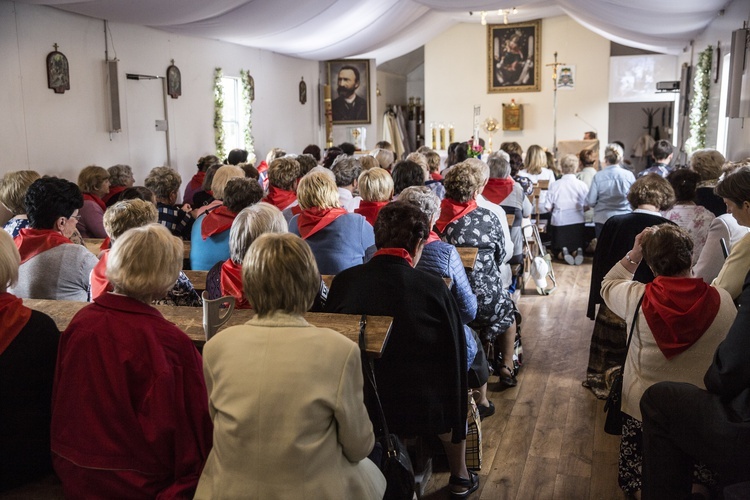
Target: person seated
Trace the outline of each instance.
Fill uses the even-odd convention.
[[[377,149],[383,149],[392,152],[394,152],[394,148],[392,144],[388,141],[384,140],[381,141],[378,141],[375,145],[376,150]]]
[[[195,499],[247,497],[250,493],[256,498],[326,498],[381,499],[385,491],[386,482],[378,467],[367,458],[375,442],[372,428],[363,399],[363,377],[359,347],[339,332],[310,325],[303,316],[313,303],[319,287],[320,277],[310,248],[299,237],[289,234],[264,234],[253,242],[243,260],[242,271],[247,300],[257,314],[245,324],[224,329],[204,346],[204,371],[208,389],[210,412],[214,423],[213,446],[200,478]],[[265,402],[284,399],[284,412]]]
[[[704,388],[702,378],[711,361],[711,356],[728,331],[736,314],[731,296],[724,290],[709,286],[702,279],[691,277],[692,241],[688,232],[672,224],[662,224],[644,230],[636,237],[632,248],[614,266],[603,279],[601,293],[604,301],[612,312],[625,320],[629,329],[640,300],[643,298],[624,366],[621,409],[623,418],[618,477],[619,486],[628,496],[635,495],[641,490],[642,420],[639,403],[645,390],[659,381],[687,382]],[[652,282],[645,284],[633,280],[635,272],[643,259],[656,276]],[[696,478],[710,478],[711,474],[703,473],[701,467],[696,474]]]
[[[52,473],[52,466],[50,454],[50,433],[52,387],[59,337],[59,332],[53,320],[45,314],[25,307],[21,300],[7,291],[18,279],[19,273],[20,255],[10,235],[0,230],[0,322],[3,326],[0,334],[0,420],[3,424],[0,428],[0,492],[19,486]]]
[[[75,315],[60,339],[52,402],[51,445],[54,469],[61,481],[65,498],[191,498],[211,446],[212,429],[200,355],[188,336],[149,305],[152,300],[163,297],[176,281],[183,261],[183,243],[160,224],[151,224],[129,230],[117,239],[108,257],[106,278],[114,285],[114,292],[105,293]]]
[[[715,194],[714,190],[722,174],[722,168],[726,161],[723,155],[718,151],[711,149],[701,149],[694,152],[690,158],[689,163],[689,168],[701,175],[701,180],[696,191],[696,204],[704,207],[713,212],[716,217],[727,213],[727,208],[719,196]]]
[[[138,199],[120,201],[108,208],[104,215],[104,227],[112,244],[129,229],[159,222],[156,208],[152,203]],[[176,282],[166,295],[154,301],[154,305],[192,306],[197,307],[202,306],[202,300],[187,276],[181,271]],[[102,250],[99,261],[92,271],[90,276],[92,301],[107,292],[112,292],[114,287],[106,275],[108,256],[111,248]]]
[[[21,256],[21,262],[18,281],[9,291],[20,298],[88,301],[90,289],[89,282],[89,274],[99,260],[82,245],[75,244],[69,239],[75,230],[80,217],[79,210],[84,204],[83,197],[78,187],[70,181],[53,177],[47,177],[36,180],[29,187],[24,201],[30,226],[21,230],[14,240]]]
[[[121,201],[129,200],[134,199],[138,199],[152,203],[156,208],[157,204],[157,200],[155,194],[149,189],[143,186],[134,186],[123,191]]]
[[[436,152],[430,149],[431,150],[426,151],[423,153],[427,161],[429,173],[431,180],[439,182],[443,180],[443,177],[440,173],[441,159],[440,155]]]
[[[362,172],[373,168],[379,168],[379,163],[375,157],[370,154],[364,155],[358,158],[362,167]]]
[[[395,156],[393,151],[389,149],[379,148],[375,148],[370,154],[377,160],[380,167],[390,172],[393,166],[395,160]]]
[[[349,156],[353,156],[357,150],[356,146],[353,144],[348,142],[344,142],[338,145],[338,147],[342,150],[343,154]]]
[[[380,210],[392,199],[394,191],[394,186],[392,177],[386,170],[379,168],[363,171],[359,176],[358,183],[359,189],[362,200],[357,208],[354,212],[365,217],[368,222],[373,226]]]
[[[41,177],[37,172],[30,170],[10,172],[5,174],[0,182],[0,203],[12,214],[12,218],[4,225],[4,230],[14,238],[17,236],[21,229],[27,228],[29,225],[24,199],[29,186],[35,181]]]
[[[186,204],[193,205],[193,198],[196,193],[201,190],[206,175],[206,171],[212,164],[220,164],[219,158],[214,155],[207,155],[200,158],[197,163],[198,172],[192,177],[185,189],[183,197],[183,202]]]
[[[335,275],[348,268],[363,263],[367,249],[374,245],[374,235],[372,227],[362,215],[350,213],[340,207],[335,181],[323,172],[313,171],[300,180],[297,192],[301,213],[293,217],[289,224],[289,232],[300,236],[310,245],[321,273],[325,275]]]
[[[585,225],[584,212],[588,191],[586,184],[574,177],[579,164],[579,159],[573,154],[568,154],[561,159],[560,166],[563,176],[549,188],[546,201],[545,208],[552,213],[550,227],[553,255],[561,256],[568,265],[581,265],[584,259],[583,250],[585,246]]]
[[[302,153],[304,155],[311,155],[315,160],[318,164],[321,160],[321,150],[319,146],[314,144],[309,144],[311,145],[306,146]]]
[[[239,148],[235,148],[230,151],[225,161],[225,164],[237,166],[248,161],[249,151]]]
[[[715,217],[713,213],[704,207],[696,204],[695,200],[697,184],[700,180],[700,175],[693,171],[684,168],[671,171],[666,177],[675,192],[675,203],[673,207],[664,213],[664,217],[687,230],[693,241],[693,264],[696,263],[706,242],[710,225]]]
[[[511,168],[508,154],[501,150],[490,154],[487,159],[487,166],[489,170],[489,177],[482,193],[487,200],[503,208],[504,212],[514,215],[513,225],[509,228],[510,236],[513,246],[512,257],[507,262],[512,265],[523,263],[523,252],[524,238],[522,228],[523,218],[530,218],[532,206],[520,183],[514,181],[511,175]]]
[[[102,197],[102,201],[104,201],[107,207],[111,206],[117,202],[120,201],[122,192],[126,189],[133,186],[135,181],[131,167],[127,165],[118,164],[108,168],[110,187],[109,193]]]
[[[394,186],[394,195],[393,199],[396,200],[401,191],[412,186],[422,186],[425,182],[425,174],[423,168],[417,163],[411,160],[403,160],[395,164],[391,173]]]
[[[80,171],[78,178],[78,185],[83,195],[84,203],[79,212],[80,217],[78,230],[83,238],[106,238],[106,233],[103,228],[102,219],[106,206],[102,198],[109,193],[110,184],[108,171],[102,167],[96,166],[88,166]]]
[[[206,171],[200,190],[193,195],[193,201],[191,205],[197,207],[201,207],[209,205],[215,201],[215,197],[213,196],[212,185],[213,179],[217,171],[224,165],[221,163],[216,163],[209,166]]]
[[[318,164],[312,156],[308,154],[303,154],[295,157],[299,165],[300,169],[300,178],[305,175],[314,168],[318,166]]]
[[[657,174],[663,177],[667,177],[672,171],[670,164],[673,156],[673,148],[672,144],[665,140],[659,140],[653,146],[651,154],[654,160],[654,164],[650,167],[642,171],[637,175],[639,177],[653,173]]]
[[[380,388],[379,394],[389,431],[403,437],[439,435],[445,449],[451,473],[449,482],[452,496],[464,499],[479,487],[478,475],[467,470],[465,461],[467,398],[467,352],[460,312],[450,292],[440,277],[412,268],[418,263],[430,232],[428,217],[418,208],[406,202],[393,202],[382,209],[375,224],[376,244],[378,250],[369,262],[344,271],[334,278],[327,300],[326,310],[335,313],[393,316],[391,332],[382,356],[374,360],[375,377]]]
[[[416,152],[408,154],[405,160],[407,161],[411,161],[418,164],[422,168],[423,174],[423,179],[422,184],[425,185],[433,191],[441,200],[445,195],[445,189],[441,182],[435,180],[431,178],[427,157],[421,153]]]
[[[282,211],[292,206],[297,204],[297,198],[296,191],[301,171],[300,166],[297,160],[291,157],[283,157],[275,159],[269,164],[268,171],[268,175],[269,185],[267,194],[264,201],[275,206]]]
[[[349,212],[353,213],[360,203],[362,198],[353,194],[358,190],[358,178],[362,170],[360,162],[357,158],[342,155],[337,158],[332,167],[331,170],[335,175],[340,204],[344,208]]]
[[[521,186],[524,193],[527,197],[531,197],[534,189],[533,183],[530,178],[520,175],[520,171],[524,168],[523,159],[520,154],[512,152],[508,152],[511,171],[510,175],[513,180]]]
[[[590,188],[593,178],[597,172],[596,164],[599,158],[597,150],[588,149],[584,149],[579,152],[578,158],[580,163],[579,170],[576,174],[576,178],[582,181]]]
[[[338,147],[334,146],[335,147],[328,148],[324,157],[321,164],[325,168],[330,170],[332,168],[333,164],[338,156],[344,154],[342,150]]]
[[[174,235],[186,240],[190,240],[194,218],[191,213],[192,209],[188,202],[181,206],[177,206],[178,191],[181,183],[181,175],[171,167],[161,166],[152,169],[144,181],[145,187],[152,191],[156,197],[159,223],[165,226]]]

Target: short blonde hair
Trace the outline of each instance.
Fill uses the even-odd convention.
[[[14,215],[25,214],[26,210],[24,200],[27,190],[33,182],[41,177],[37,171],[27,170],[21,171],[9,172],[4,175],[0,184],[0,202]]]
[[[267,154],[265,162],[270,166],[273,160],[274,160],[281,157],[286,156],[286,152],[281,148],[272,148]]]
[[[158,222],[158,214],[156,208],[152,203],[139,199],[130,199],[117,202],[106,210],[103,216],[103,222],[104,228],[107,234],[113,242],[129,229],[142,226]]]
[[[291,191],[293,190],[295,181],[300,177],[301,169],[298,161],[291,157],[281,157],[270,162],[268,169],[268,176],[269,184],[280,189]]]
[[[100,188],[103,182],[109,179],[110,175],[106,169],[102,167],[93,165],[83,168],[79,174],[77,183],[82,193],[92,193]]]
[[[454,200],[460,203],[464,203],[472,199],[474,195],[483,184],[484,180],[480,168],[467,161],[453,165],[445,175],[444,184],[446,191],[446,197]]]
[[[579,165],[579,159],[577,155],[570,153],[572,154],[567,154],[561,158],[560,163],[560,169],[563,174],[571,174],[575,173]]]
[[[335,181],[328,175],[322,172],[312,171],[300,180],[297,189],[297,197],[299,205],[302,209],[308,209],[314,207],[324,209],[340,207],[340,203],[337,189]]]
[[[163,296],[174,286],[182,267],[184,250],[182,241],[171,234],[165,226],[158,224],[148,224],[148,225],[128,230],[115,242],[108,256],[106,276],[117,292],[147,303]]]
[[[429,171],[432,173],[438,172],[440,168],[441,159],[439,154],[432,150],[430,150],[423,153],[427,161]]]
[[[232,165],[225,165],[217,170],[214,176],[211,184],[211,188],[214,199],[223,200],[224,196],[224,190],[228,181],[233,178],[244,178],[245,176],[244,171],[239,167]]]
[[[722,173],[722,168],[725,162],[724,156],[716,150],[710,149],[701,149],[694,152],[690,159],[690,168],[699,174],[702,181],[718,179]]]
[[[537,175],[541,173],[543,168],[546,168],[548,164],[546,155],[543,149],[537,145],[533,145],[528,148],[524,164],[525,164],[525,168],[528,173],[533,175]]]
[[[314,256],[308,244],[296,235],[287,233],[283,234],[263,234],[251,244],[242,262],[243,290],[246,297],[259,317],[264,317],[276,311],[280,311],[301,315],[311,307],[320,287],[321,280]]]
[[[18,279],[20,260],[20,255],[12,237],[5,231],[0,231],[0,293],[6,292],[8,288],[14,286]]]
[[[174,193],[178,191],[181,184],[181,175],[174,169],[167,166],[160,166],[152,169],[144,181],[144,185],[154,193],[158,199],[168,199]]]
[[[361,173],[358,180],[359,191],[360,195],[364,201],[376,202],[381,201],[389,201],[393,195],[394,189],[394,185],[392,177],[386,170],[379,168],[374,169],[368,170]]]
[[[374,157],[370,155],[365,155],[359,158],[359,160],[363,171],[370,170],[368,169],[376,168],[380,166],[378,161]]]
[[[387,169],[393,165],[395,158],[394,152],[387,149],[376,149],[371,152],[371,154],[378,162],[381,168]]]
[[[230,231],[229,240],[230,259],[237,264],[241,264],[244,257],[251,244],[261,235],[267,233],[288,233],[288,224],[282,213],[276,206],[263,202],[242,209],[233,221]]]

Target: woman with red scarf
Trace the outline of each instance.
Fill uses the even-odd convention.
[[[0,335],[0,420],[3,424],[0,428],[0,492],[16,487],[52,472],[50,445],[51,395],[59,332],[53,320],[43,313],[29,309],[22,304],[22,300],[7,292],[7,288],[18,280],[20,256],[11,236],[0,230]]]
[[[324,275],[335,275],[344,270],[363,263],[367,249],[375,245],[373,228],[362,215],[347,212],[340,204],[337,188],[333,176],[324,171],[312,171],[300,180],[297,192],[301,213],[293,217],[289,224],[289,231],[300,236],[310,245],[320,271]]]
[[[354,212],[365,217],[370,224],[374,226],[378,213],[386,204],[390,202],[394,192],[394,183],[389,172],[381,168],[375,168],[365,171],[360,174],[358,181],[359,190],[362,200]]]
[[[84,203],[79,213],[80,217],[80,223],[78,228],[83,238],[106,238],[107,236],[103,226],[102,220],[106,205],[102,198],[109,193],[110,187],[110,176],[107,170],[98,166],[87,166],[80,173],[78,179],[78,184],[84,199]]]
[[[663,381],[686,382],[705,389],[704,375],[711,364],[714,352],[729,330],[736,315],[736,310],[729,292],[709,285],[700,278],[692,278],[691,271],[693,242],[686,231],[672,224],[661,224],[644,230],[636,238],[632,249],[611,269],[602,282],[601,295],[610,310],[627,321],[628,332],[637,312],[637,321],[624,365],[622,401],[623,425],[618,475],[620,487],[627,493],[632,495],[641,490],[642,432],[642,418],[639,404],[644,391],[655,383]],[[634,274],[643,258],[656,277],[649,285],[633,280]],[[711,474],[702,467],[697,467],[693,482],[710,485]]]
[[[197,165],[198,171],[191,179],[185,189],[182,202],[193,206],[193,198],[195,194],[203,189],[203,185],[207,169],[212,165],[222,163],[217,156],[210,155],[199,158]]]

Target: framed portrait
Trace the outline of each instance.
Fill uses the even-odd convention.
[[[540,77],[541,21],[536,20],[522,23],[487,25],[488,93],[517,92],[525,92],[540,91],[541,85]]]
[[[370,105],[370,94],[369,83],[370,79],[369,60],[334,60],[327,62],[328,72],[328,81],[332,88],[332,117],[334,125],[347,124],[371,124]]]
[[[181,73],[178,67],[172,64],[167,68],[167,92],[172,98],[177,99],[181,94]]]
[[[63,93],[70,88],[69,65],[68,61],[65,55],[56,50],[47,55],[46,61],[48,84],[48,88],[53,89],[55,93]]]

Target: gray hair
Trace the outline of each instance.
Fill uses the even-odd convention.
[[[509,176],[511,171],[509,155],[504,151],[500,150],[490,154],[487,159],[487,165],[489,168],[490,178],[505,178]]]
[[[431,227],[439,217],[441,212],[441,202],[437,195],[427,186],[412,186],[404,189],[399,196],[399,201],[406,202],[420,208],[420,210],[429,217]]]
[[[362,170],[362,167],[359,160],[351,156],[339,155],[334,161],[331,170],[334,173],[337,187],[343,187],[352,185],[358,178]]]
[[[229,237],[230,259],[237,264],[241,264],[246,253],[251,244],[261,235],[267,233],[283,233],[288,232],[288,225],[281,211],[276,207],[265,202],[261,202],[245,208],[239,212],[232,224]]]
[[[179,173],[173,168],[166,166],[160,166],[152,169],[144,181],[144,185],[154,193],[158,199],[168,199],[172,193],[177,192],[182,181]]]
[[[619,144],[613,143],[609,143],[606,147],[604,151],[604,158],[608,165],[614,165],[618,164],[622,162],[624,156],[624,152],[622,148]]]
[[[129,180],[133,177],[133,173],[131,167],[127,165],[118,164],[110,167],[107,169],[109,174],[110,178],[109,177],[111,187],[122,186],[126,186]]]
[[[570,174],[575,173],[579,165],[579,159],[577,155],[573,154],[566,154],[560,161],[560,169],[563,174]]]

